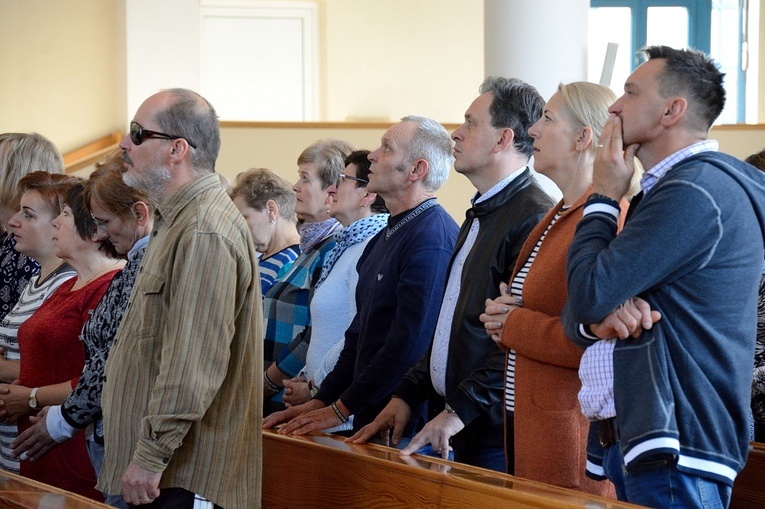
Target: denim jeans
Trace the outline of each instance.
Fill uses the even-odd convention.
[[[92,440],[88,440],[86,441],[88,452],[97,478],[99,476],[103,464],[104,456],[104,446],[96,443]],[[121,509],[127,509],[128,506],[121,494],[115,495],[104,494],[106,504]]]
[[[615,444],[605,450],[603,467],[607,478],[614,484],[618,498],[627,502],[656,508],[682,508],[691,507],[709,509],[726,509],[730,502],[732,488],[727,484],[679,471],[675,459],[671,457],[664,457],[639,463],[626,470],[619,445]]]

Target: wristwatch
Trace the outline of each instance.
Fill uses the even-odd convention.
[[[38,391],[39,388],[33,388],[28,399],[28,403],[30,408],[35,409],[39,408],[39,404],[36,395]]]

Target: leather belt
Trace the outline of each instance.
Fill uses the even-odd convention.
[[[618,437],[616,427],[615,418],[611,418],[598,421],[598,433],[600,445],[604,448],[610,447],[618,442]]]

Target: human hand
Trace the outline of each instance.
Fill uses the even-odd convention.
[[[309,385],[307,381],[304,377],[296,377],[285,382],[285,390],[282,399],[286,406],[289,407],[305,403],[311,399],[309,389]]]
[[[318,431],[340,425],[343,421],[339,418],[334,409],[329,406],[314,409],[304,413],[294,418],[284,425],[278,433],[294,435],[303,435],[314,431]],[[338,399],[337,403],[338,408],[346,417],[351,414]],[[304,405],[306,406],[318,400],[314,400]]]
[[[522,299],[519,297],[512,297],[510,294],[510,288],[506,283],[500,283],[500,295],[494,299],[486,299],[485,304],[485,312],[479,316],[479,320],[483,323],[487,333],[496,344],[501,345],[502,330],[507,319],[512,312],[522,306]]]
[[[262,427],[265,429],[270,429],[282,423],[287,422],[304,413],[324,406],[323,402],[314,399],[309,401],[306,403],[288,408],[283,411],[273,413],[267,416],[263,420]]]
[[[44,407],[36,417],[34,415],[29,418],[33,425],[21,433],[12,443],[13,455],[22,460],[34,461],[42,457],[58,443],[50,436],[47,427],[46,420],[49,407]]]
[[[600,137],[593,168],[593,191],[611,198],[618,202],[625,196],[628,191],[634,170],[634,158],[640,146],[639,144],[634,144],[624,147],[623,142],[622,119],[613,112],[605,124]]]
[[[141,467],[132,460],[122,478],[123,491],[122,492],[123,497],[128,504],[139,505],[148,504],[157,498],[160,494],[159,485],[162,473],[152,472]]]
[[[411,409],[407,403],[401,398],[393,397],[389,402],[373,421],[359,430],[359,431],[345,441],[351,443],[360,444],[366,442],[375,435],[379,433],[385,446],[396,445],[399,443],[405,427],[411,415]]]
[[[16,381],[12,384],[0,384],[0,419],[7,423],[11,423],[15,422],[20,418],[28,414],[33,410],[29,406],[29,397],[31,393],[31,389],[17,384]]]
[[[655,322],[661,321],[661,314],[657,311],[651,310],[650,305],[644,300],[638,297],[634,297],[624,302],[608,315],[605,319],[598,323],[590,325],[590,331],[599,338],[604,339],[616,337],[622,339],[626,339],[630,337],[637,338],[642,334],[643,330],[650,330]]]
[[[431,444],[434,452],[440,453],[443,459],[448,459],[451,448],[449,444],[451,437],[455,435],[465,427],[463,422],[456,413],[450,413],[444,410],[433,419],[427,423],[419,433],[413,438],[408,446],[402,450],[401,455],[406,456],[411,454],[427,444]]]

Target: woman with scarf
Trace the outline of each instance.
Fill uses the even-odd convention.
[[[298,344],[292,341],[311,323],[309,304],[310,293],[320,276],[324,260],[335,244],[333,235],[342,225],[328,213],[329,187],[337,182],[344,168],[344,159],[353,150],[349,143],[338,140],[329,139],[316,142],[303,151],[297,161],[299,178],[293,189],[296,194],[295,212],[303,222],[300,228],[300,243],[301,253],[290,268],[271,288],[264,298],[265,335],[264,340],[264,414],[285,408],[280,398],[284,382],[296,376],[304,366],[309,337],[301,336],[305,339]]]
[[[356,312],[355,294],[358,277],[356,266],[369,240],[387,225],[388,214],[382,198],[366,190],[371,162],[366,158],[370,151],[361,150],[351,153],[345,160],[346,167],[338,182],[328,188],[331,199],[329,210],[331,216],[343,224],[344,229],[335,234],[336,244],[327,257],[310,302],[311,326],[302,333],[310,335],[303,375],[286,382],[284,400],[287,405],[297,405],[307,402],[317,390],[322,381],[335,365],[344,344],[344,335]],[[326,431],[333,432],[352,430],[352,421]]]

